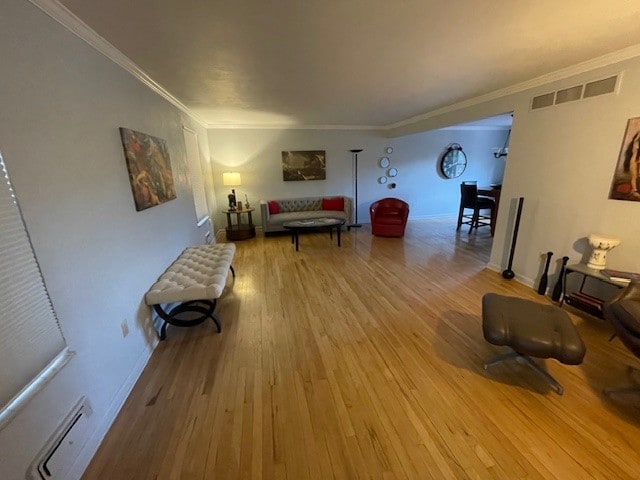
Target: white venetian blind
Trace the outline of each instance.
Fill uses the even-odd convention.
[[[196,218],[199,226],[209,218],[209,213],[206,199],[205,188],[200,158],[200,155],[196,132],[185,127],[183,127],[186,148],[187,164],[193,192],[195,208]]]
[[[38,384],[42,384],[68,354],[63,336],[49,297],[27,232],[17,202],[4,161],[0,155],[0,426],[11,416],[25,398],[38,389]]]

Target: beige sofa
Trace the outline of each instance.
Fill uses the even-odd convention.
[[[265,234],[273,232],[285,231],[283,223],[289,221],[317,218],[340,218],[345,220],[349,224],[352,220],[352,201],[350,197],[342,196],[320,196],[316,197],[308,197],[273,200],[260,200],[262,228]],[[336,210],[336,199],[343,199],[343,210]]]

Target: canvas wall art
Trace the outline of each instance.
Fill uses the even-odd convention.
[[[290,181],[326,180],[326,158],[325,151],[282,151],[283,181]]]
[[[640,117],[636,117],[628,120],[617,164],[615,170],[609,197],[611,199],[634,201],[640,202]]]
[[[120,128],[120,132],[126,160],[133,195],[137,212],[166,202],[176,198],[172,172],[169,155],[166,143],[163,139],[125,128]]]

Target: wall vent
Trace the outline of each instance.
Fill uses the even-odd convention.
[[[615,75],[608,78],[592,81],[582,85],[578,85],[553,92],[546,93],[532,98],[531,105],[531,110],[535,110],[578,100],[616,92],[621,75]]]
[[[580,86],[576,86],[560,90],[556,92],[556,98],[555,103],[556,105],[564,103],[578,100],[582,97],[583,85],[578,85]]]
[[[555,97],[555,91],[550,93],[541,95],[533,98],[532,105],[531,109],[537,109],[547,107],[553,105]]]
[[[88,418],[92,413],[88,400],[83,395],[44,446],[30,467],[26,477],[30,480],[60,480],[67,479],[70,470],[78,456],[86,438],[89,423]]]
[[[584,91],[583,98],[587,98],[596,96],[615,92],[618,76],[617,75],[608,78],[587,83]]]

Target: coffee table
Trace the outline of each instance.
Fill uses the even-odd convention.
[[[295,250],[299,251],[299,232],[307,230],[328,230],[330,234],[330,238],[333,239],[333,230],[335,227],[337,234],[337,242],[338,246],[341,246],[341,228],[345,223],[345,219],[329,218],[318,218],[316,219],[310,219],[291,221],[282,223],[284,228],[291,231],[292,237],[292,243],[295,243]]]

